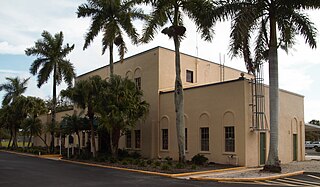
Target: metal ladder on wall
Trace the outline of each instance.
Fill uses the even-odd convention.
[[[252,124],[251,129],[255,131],[267,131],[269,130],[265,113],[265,96],[263,68],[263,64],[260,64],[255,70],[255,74],[253,79],[251,79],[251,88],[252,86],[251,92],[252,100],[250,105],[252,109]]]

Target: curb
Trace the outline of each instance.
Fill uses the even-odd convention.
[[[84,165],[96,167],[106,168],[119,170],[133,172],[141,173],[146,174],[162,176],[168,177],[172,177],[172,174],[161,173],[157,172],[148,171],[132,169],[128,168],[124,168],[112,166],[103,165],[99,164],[89,163],[77,161],[66,160],[64,159],[60,159],[60,161],[67,162],[71,163]]]
[[[295,172],[289,173],[277,175],[266,177],[248,178],[204,178],[198,177],[200,178],[190,177],[191,180],[206,181],[213,181],[220,182],[224,181],[241,182],[250,182],[257,181],[272,180],[282,178],[289,177],[297,175],[300,175],[304,173],[304,171],[299,171]]]
[[[60,155],[37,155],[26,153],[17,152],[5,150],[0,150],[0,152],[4,152],[14,154],[25,156],[27,156],[37,158],[48,159],[52,160],[52,158],[57,158],[59,160],[63,157]]]
[[[233,168],[219,169],[215,170],[201,171],[195,172],[183,173],[175,174],[171,174],[171,177],[182,177],[190,175],[197,175],[211,173],[216,173],[220,172],[231,171],[245,169],[245,167],[237,167]]]

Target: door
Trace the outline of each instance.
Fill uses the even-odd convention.
[[[266,160],[266,133],[264,132],[260,132],[260,165],[264,165]]]
[[[297,149],[298,144],[297,139],[297,134],[293,134],[293,161],[297,161],[297,157],[298,153],[297,154],[298,148]]]

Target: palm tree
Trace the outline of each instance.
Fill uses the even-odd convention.
[[[1,127],[9,131],[10,133],[10,137],[9,142],[7,148],[9,148],[13,137],[13,133],[12,128],[14,119],[13,121],[13,119],[12,112],[13,114],[12,107],[9,105],[5,105],[0,108],[0,121]]]
[[[16,148],[18,147],[17,140],[17,135],[23,123],[23,122],[27,116],[27,109],[28,101],[26,97],[22,96],[18,96],[11,104],[10,106],[11,112],[10,117],[11,115],[11,126],[13,138],[12,139],[13,141],[12,148]]]
[[[184,127],[184,112],[183,87],[181,78],[180,55],[179,48],[180,50],[180,44],[184,36],[186,29],[183,25],[183,14],[184,14],[194,21],[198,29],[201,33],[201,37],[207,41],[211,41],[213,32],[212,29],[213,24],[210,14],[214,6],[212,2],[208,0],[141,0],[136,3],[144,3],[151,4],[154,9],[143,30],[143,34],[141,41],[146,43],[153,39],[156,31],[161,27],[168,23],[171,25],[163,29],[162,33],[167,35],[171,38],[173,38],[175,49],[175,69],[176,73],[175,86],[175,99],[176,121],[177,137],[178,141],[179,159],[180,162],[185,162]]]
[[[138,8],[133,8],[134,4],[133,1],[113,0],[87,0],[87,3],[82,4],[78,8],[77,14],[78,18],[83,17],[91,17],[92,21],[88,32],[85,37],[85,43],[83,49],[84,50],[88,47],[93,40],[98,34],[99,32],[103,32],[102,47],[102,55],[104,54],[107,48],[109,48],[110,58],[109,62],[110,66],[110,74],[113,74],[113,51],[114,43],[118,48],[118,53],[122,62],[124,55],[127,51],[126,44],[123,39],[124,38],[123,33],[127,34],[134,44],[138,44],[138,34],[132,22],[135,19],[144,19],[145,17],[142,10]]]
[[[86,80],[81,80],[77,82],[73,88],[70,87],[66,90],[62,90],[61,92],[61,96],[69,98],[72,101],[77,105],[84,110],[87,109],[87,115],[89,119],[89,123],[91,130],[91,139],[93,150],[93,157],[96,157],[95,131],[94,126],[95,114],[97,102],[101,102],[96,99],[95,99],[101,91],[104,86],[105,86],[106,82],[102,80],[100,76],[93,76]]]
[[[2,105],[7,105],[14,101],[17,97],[21,95],[26,91],[27,87],[26,85],[27,83],[30,78],[25,79],[21,79],[18,77],[12,78],[6,77],[6,80],[9,82],[0,85],[0,91],[4,90],[6,93],[4,96],[2,103]]]
[[[64,116],[62,121],[61,122],[61,126],[63,133],[64,134],[68,135],[72,135],[74,133],[76,134],[78,139],[78,144],[79,154],[80,156],[80,137],[79,133],[82,129],[83,131],[83,118],[82,118],[78,115],[75,112],[72,116],[68,115]]]
[[[268,158],[263,170],[276,172],[280,172],[281,168],[278,153],[279,104],[278,68],[278,54],[277,50],[279,46],[286,51],[294,45],[296,35],[302,35],[311,48],[316,48],[316,29],[313,24],[309,19],[307,14],[300,12],[306,9],[316,9],[320,8],[320,2],[311,0],[300,1],[296,0],[289,1],[283,0],[236,0],[232,1],[224,2],[214,10],[214,19],[225,19],[232,18],[232,29],[230,39],[231,53],[235,56],[243,56],[248,66],[255,67],[263,62],[264,60],[269,62],[269,82],[270,130],[270,146]],[[257,29],[257,36],[255,41],[254,58],[251,57],[250,44],[252,36]]]
[[[28,104],[26,109],[28,113],[28,117],[25,120],[23,124],[24,124],[24,130],[28,131],[29,137],[28,143],[27,147],[29,147],[31,143],[32,136],[37,136],[35,135],[41,134],[42,128],[42,123],[40,119],[38,119],[39,116],[46,113],[47,112],[47,108],[45,102],[40,98],[28,96],[27,99]]]
[[[145,117],[148,111],[149,105],[147,102],[142,100],[143,95],[141,91],[137,89],[135,83],[128,79],[127,78],[123,79],[117,75],[113,75],[109,80],[107,85],[104,90],[100,93],[97,104],[97,111],[100,115],[100,120],[107,128],[109,132],[110,136],[110,145],[113,156],[117,158],[119,138],[121,137],[121,132],[126,132],[134,127],[139,119]]]
[[[38,74],[37,78],[38,84],[36,85],[40,88],[43,84],[47,82],[51,74],[53,74],[53,105],[51,109],[51,113],[52,117],[51,122],[54,126],[56,123],[56,86],[60,84],[63,79],[70,87],[75,77],[75,71],[73,66],[69,60],[64,58],[74,49],[74,45],[70,46],[67,44],[63,46],[63,42],[64,38],[62,32],[58,33],[53,36],[47,31],[43,31],[42,36],[43,38],[35,42],[35,46],[26,49],[25,52],[27,56],[33,55],[38,57],[32,64],[30,68],[30,74],[34,75]],[[54,150],[54,132],[51,132],[51,152],[55,151]]]

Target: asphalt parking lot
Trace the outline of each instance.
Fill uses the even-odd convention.
[[[320,152],[316,152],[315,149],[306,149],[305,151],[306,155],[315,156],[320,156]]]
[[[143,174],[112,169],[95,167],[69,163],[61,161],[43,159],[2,152],[0,150],[0,187],[19,187],[23,186],[42,187],[44,186],[49,187],[69,187],[73,186],[80,187],[90,186],[99,187],[104,187],[109,186],[116,187],[121,186],[126,187],[130,186],[149,187],[185,187],[226,186],[224,183],[208,181],[198,181],[182,180],[165,177]],[[248,184],[228,184],[227,186],[236,187],[243,186],[248,186]],[[252,186],[258,186],[253,184]]]

